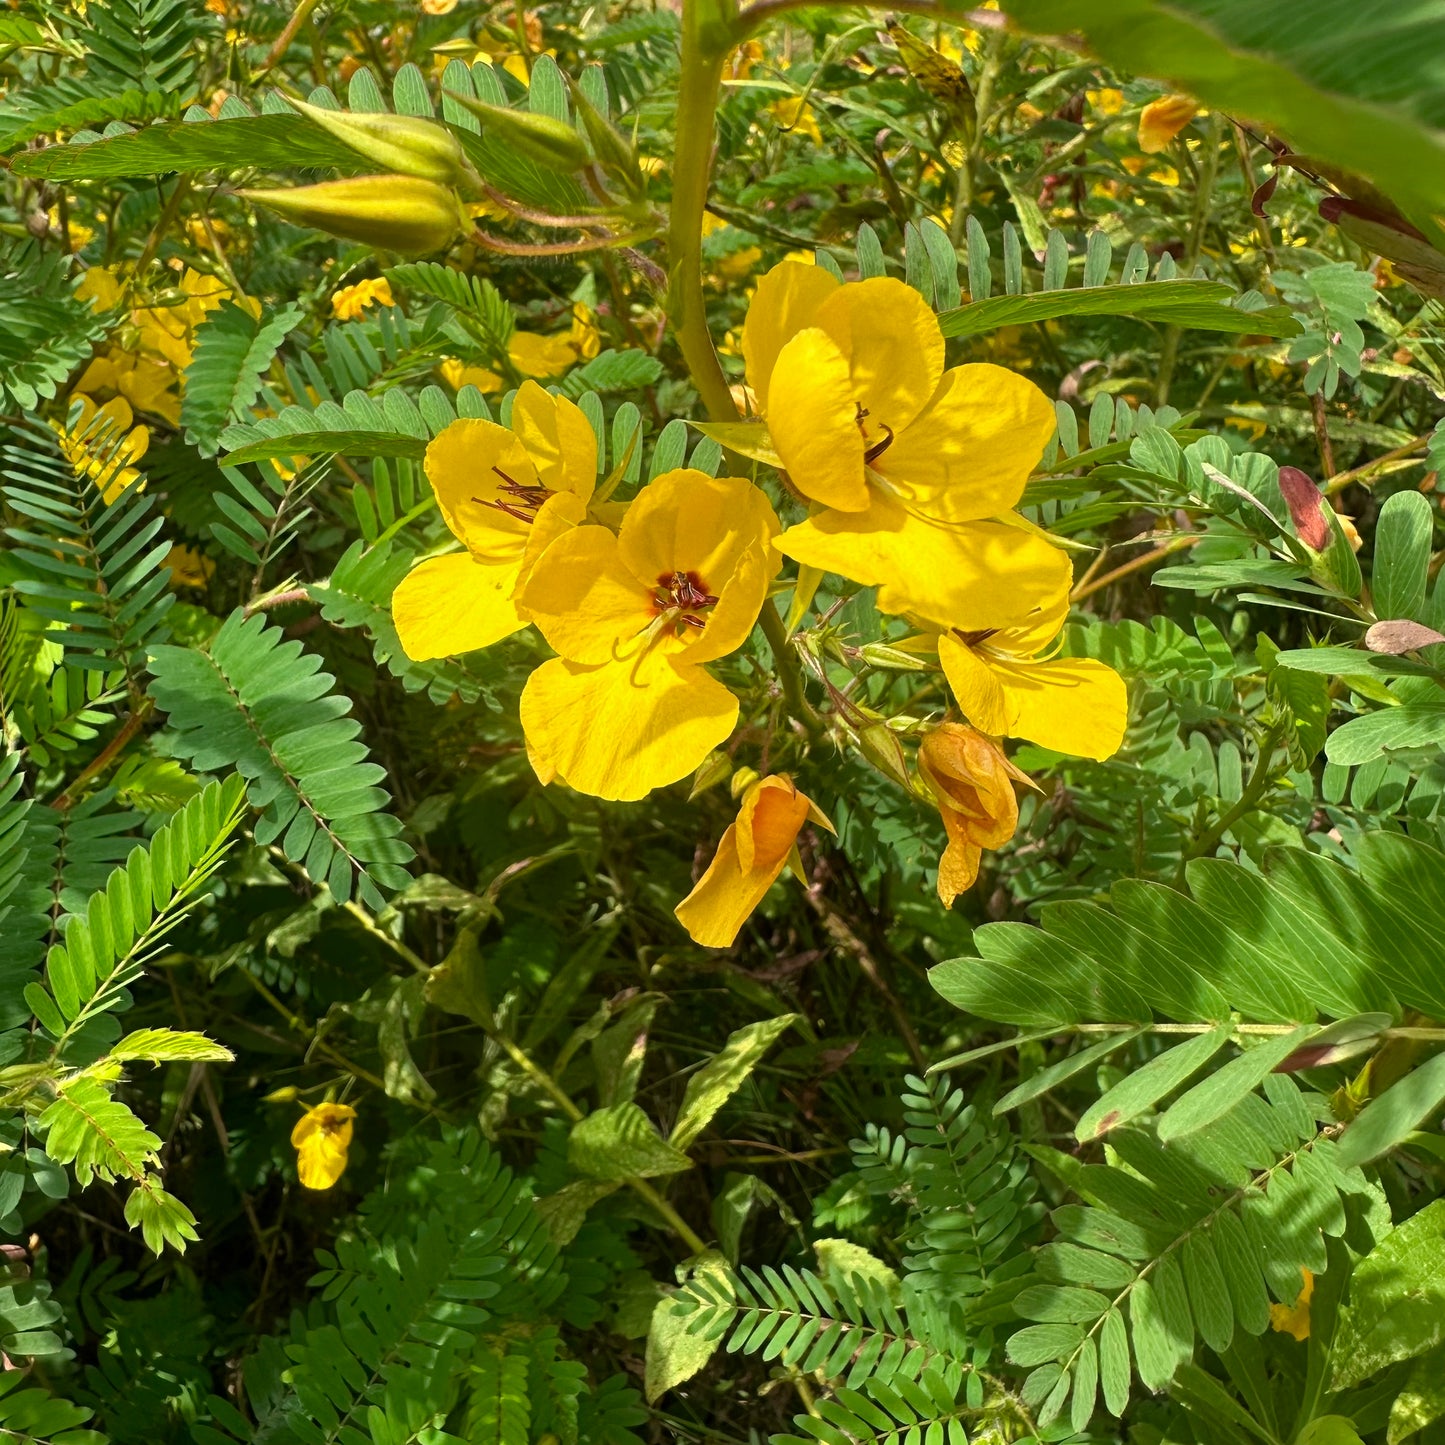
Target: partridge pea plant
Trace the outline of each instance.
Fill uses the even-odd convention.
[[[1445,608],[1438,478],[1445,455],[1445,22],[1428,6],[912,0],[891,8],[770,1],[11,0],[0,35],[0,1437],[46,1445],[996,1445],[1000,1442],[1395,1445],[1445,1441]]]

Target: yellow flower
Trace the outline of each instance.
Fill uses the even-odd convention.
[[[821,144],[822,136],[812,107],[800,96],[788,96],[773,102],[769,107],[769,111],[782,131],[808,137],[814,144]]]
[[[724,831],[711,864],[686,899],[677,906],[674,913],[695,942],[710,947],[728,947],[783,870],[796,856],[796,838],[803,824],[810,818],[832,832],[832,825],[786,775],[772,775],[756,781],[746,790],[735,822]]]
[[[1058,752],[1097,759],[1109,758],[1121,744],[1127,720],[1127,694],[1123,680],[1113,669],[1096,659],[1041,656],[1057,638],[1068,613],[1068,596],[1062,593],[1020,626],[984,632],[943,631],[938,638],[939,660],[964,717],[977,728],[993,736],[1021,737]]]
[[[1310,1338],[1310,1303],[1313,1291],[1313,1273],[1307,1269],[1301,1268],[1303,1282],[1301,1290],[1293,1305],[1271,1304],[1269,1308],[1270,1325],[1274,1331],[1291,1334],[1298,1342]]]
[[[98,407],[90,397],[79,394],[80,413],[73,423],[52,424],[58,434],[61,451],[77,474],[87,477],[97,486],[108,506],[141,478],[134,464],[148,451],[150,430],[143,425],[132,426],[133,414],[130,404],[123,397],[116,397]]]
[[[162,564],[171,571],[171,586],[178,587],[204,588],[215,570],[215,563],[208,557],[191,547],[181,544],[173,544]]]
[[[879,588],[879,606],[889,612],[910,612],[947,626],[998,627],[1023,619],[1041,597],[1067,587],[1068,558],[1040,536],[999,518],[1014,506],[1055,427],[1054,407],[1033,383],[996,365],[974,364],[944,370],[944,340],[931,308],[914,289],[891,277],[841,284],[823,268],[785,260],[762,277],[747,315],[742,342],[747,378],[768,425],[772,448],[795,488],[820,507],[781,538],[777,546],[793,560]]]
[[[456,391],[467,385],[473,385],[485,395],[501,392],[505,385],[503,379],[495,373],[483,367],[464,363],[456,358],[444,358],[439,365],[438,370],[443,380]]]
[[[83,249],[96,235],[95,229],[81,222],[72,214],[67,222],[72,251]],[[59,203],[49,207],[48,216],[52,229],[58,234],[61,226],[61,217]]]
[[[335,291],[331,298],[333,314],[339,320],[359,319],[370,305],[377,303],[392,308],[395,304],[388,280],[383,277],[366,279]]]
[[[1112,87],[1105,87],[1095,90],[1086,90],[1085,95],[1090,106],[1105,116],[1115,116],[1123,109],[1124,97],[1122,90]]]
[[[1141,112],[1138,130],[1138,143],[1141,150],[1149,154],[1162,152],[1199,111],[1193,98],[1179,94],[1170,94],[1149,102]]]
[[[748,246],[719,258],[714,267],[720,277],[732,281],[739,281],[750,275],[755,265],[762,257],[761,247]]]
[[[533,621],[559,656],[534,671],[521,696],[521,719],[533,768],[544,784],[559,778],[580,792],[615,800],[633,800],[689,774],[732,732],[740,706],[731,692],[708,674],[703,665],[737,650],[754,626],[779,562],[770,545],[779,525],[765,494],[743,478],[716,478],[685,468],[656,477],[629,506],[617,535],[601,525],[581,526],[556,539],[537,561],[518,592],[518,609]]]
[[[541,379],[552,378],[563,374],[577,361],[578,354],[568,334],[545,336],[529,332],[515,331],[507,349],[512,363],[523,376]]]
[[[1031,780],[1009,762],[998,745],[971,727],[945,723],[924,737],[918,753],[919,772],[933,793],[941,814],[949,842],[940,860],[936,890],[945,908],[977,880],[982,849],[998,849],[1012,837],[1018,825],[1018,806],[1012,783],[1018,781],[1032,786]]]
[[[329,1189],[338,1181],[346,1167],[356,1111],[348,1105],[326,1102],[309,1109],[293,1128],[290,1140],[298,1155],[298,1177],[304,1188],[315,1190]]]
[[[571,308],[571,325],[567,339],[578,360],[589,360],[597,356],[601,347],[601,338],[593,311],[582,302],[574,302]]]
[[[93,358],[74,387],[76,391],[101,402],[117,395],[126,399],[135,410],[159,416],[175,427],[180,426],[180,399],[176,390],[177,378],[173,369],[161,362],[132,354],[112,345],[104,355]]]
[[[487,647],[527,625],[512,601],[525,572],[553,539],[582,521],[596,481],[595,437],[590,424],[574,402],[550,395],[535,382],[525,382],[516,395],[510,429],[481,419],[460,419],[443,430],[427,447],[425,469],[445,522],[466,550],[426,559],[413,568],[392,595],[393,620],[405,653],[417,662]]]
[[[421,0],[421,9],[424,14],[431,16],[444,16],[451,13],[457,6],[458,0]]]

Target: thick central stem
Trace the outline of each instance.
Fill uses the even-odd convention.
[[[715,117],[725,59],[734,44],[735,5],[732,0],[685,0],[683,8],[673,192],[668,235],[669,277],[668,311],[683,357],[712,421],[732,421],[738,413],[708,331],[701,270],[702,221],[707,199],[712,156]]]

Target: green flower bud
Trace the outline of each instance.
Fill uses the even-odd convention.
[[[454,92],[449,92],[456,101],[479,118],[490,133],[522,155],[544,168],[570,174],[590,164],[594,158],[588,144],[570,124],[547,115],[495,106]]]
[[[880,643],[865,643],[859,649],[859,655],[869,666],[880,669],[909,672],[937,671],[937,664],[935,660]]]
[[[369,161],[395,173],[432,181],[448,187],[479,188],[480,179],[454,134],[438,122],[419,117],[381,113],[362,113],[328,110],[293,99],[289,102],[306,118]]]
[[[646,181],[631,145],[593,105],[579,85],[569,78],[573,103],[601,167],[608,177],[619,182],[633,199],[645,197]]]
[[[271,209],[293,223],[343,238],[408,255],[420,255],[443,250],[467,225],[454,192],[434,182],[407,176],[385,175],[340,180],[303,187],[237,191],[236,195]]]

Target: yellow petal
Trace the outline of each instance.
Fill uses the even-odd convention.
[[[747,380],[756,398],[760,413],[767,410],[771,375],[782,347],[799,331],[813,324],[813,318],[819,306],[841,283],[822,267],[786,259],[760,279],[749,307],[742,334],[742,346]]]
[[[705,627],[680,639],[690,662],[710,661],[736,650],[751,632],[781,561],[770,545],[780,527],[767,496],[744,478],[712,478],[697,470],[681,469],[656,477],[630,506],[619,533],[619,555],[634,577],[646,587],[662,584],[675,572],[692,573],[704,590],[718,601],[704,613]]]
[[[1171,94],[1157,99],[1147,104],[1141,113],[1138,131],[1139,148],[1146,153],[1157,153],[1165,150],[1169,144],[1197,113],[1197,105],[1193,99],[1185,95]]]
[[[993,668],[1005,694],[1011,719],[1006,732],[1061,753],[1101,760],[1112,755],[1121,745],[1127,723],[1127,691],[1121,676],[1099,660],[1080,658],[1058,658],[1042,662],[998,663]]]
[[[1015,506],[1056,425],[1054,406],[1036,385],[1004,368],[989,364],[973,364],[950,369],[924,411],[879,455],[873,465],[903,500],[923,515],[955,523],[994,516]]]
[[[1051,597],[1066,585],[1071,570],[1067,555],[1033,535],[991,520],[938,527],[911,515],[893,500],[875,494],[868,511],[855,514],[827,511],[786,531],[775,544],[787,557],[880,589],[877,603],[883,611],[917,616],[944,626],[972,630],[1013,625],[1027,616],[1041,597]]]
[[[298,1178],[303,1187],[318,1191],[331,1188],[341,1177],[348,1161],[348,1149],[334,1138],[318,1134],[298,1146]]]
[[[869,496],[864,467],[865,441],[857,421],[858,406],[846,356],[826,333],[814,327],[799,332],[783,347],[773,371],[767,420],[772,441],[794,485],[806,496],[825,505],[854,513],[866,507]]]
[[[447,526],[478,558],[498,562],[521,556],[530,527],[529,522],[489,504],[509,499],[503,489],[509,479],[522,487],[539,486],[535,467],[518,437],[506,428],[482,419],[461,419],[448,425],[426,448],[425,469]]]
[[[589,667],[554,658],[530,676],[521,698],[521,720],[534,770],[545,783],[557,777],[578,791],[610,800],[633,800],[693,773],[710,751],[726,740],[736,723],[739,705],[732,693],[697,666],[676,667],[655,649],[632,663],[612,663]]]
[[[965,719],[982,732],[995,736],[1008,734],[1013,721],[1003,687],[993,670],[973,649],[946,632],[939,637],[939,657],[952,692]]]
[[[518,391],[511,416],[511,426],[532,460],[541,484],[553,492],[571,492],[586,500],[591,497],[596,481],[596,437],[585,415],[576,404],[564,397],[551,395],[534,381],[527,380]]]
[[[868,413],[864,420],[869,445],[884,439],[888,427],[896,436],[921,413],[937,389],[944,369],[944,341],[935,314],[919,292],[896,278],[879,277],[840,287],[818,308],[815,325],[828,333],[848,360],[853,394]]]
[[[747,792],[736,822],[725,830],[712,863],[687,898],[674,911],[695,942],[711,947],[730,946],[744,923],[780,875],[795,844],[797,834],[809,816],[812,804],[785,776],[764,777]]]
[[[520,373],[526,377],[548,378],[562,375],[577,359],[577,354],[566,335],[546,336],[520,331],[515,331],[508,346],[509,358]]]
[[[981,847],[965,838],[950,838],[940,860],[936,885],[939,898],[945,908],[950,908],[958,895],[969,890],[977,878],[981,860]]]
[[[518,573],[514,597],[519,593],[522,585],[530,575],[537,562],[552,542],[583,523],[587,515],[587,506],[585,500],[570,492],[555,493],[539,510],[527,538]]]
[[[404,651],[413,662],[452,656],[492,645],[527,625],[511,600],[521,561],[490,566],[463,552],[423,560],[408,573],[392,594],[392,618]]]
[[[603,526],[580,526],[555,539],[525,577],[517,597],[518,605],[536,624],[555,651],[576,664],[599,665],[626,658],[634,662],[643,650],[643,637],[657,615],[652,588],[645,586],[620,558],[618,538]]]

